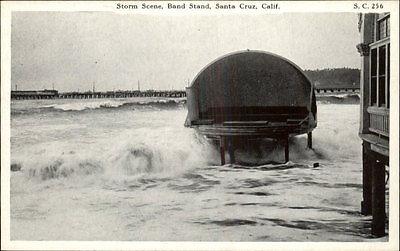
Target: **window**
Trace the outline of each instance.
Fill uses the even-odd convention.
[[[390,108],[390,44],[388,44],[387,47],[387,85],[386,85],[387,87],[386,94],[387,92],[386,99],[387,108]]]
[[[390,43],[389,39],[390,31],[390,16],[387,14],[380,14],[376,21],[376,41],[370,45],[370,105],[380,107],[389,108],[390,104],[389,103],[390,93],[389,95],[390,85]]]
[[[376,106],[377,98],[377,49],[372,49],[371,52],[371,68],[370,70],[371,74],[370,97],[370,105],[372,106]]]
[[[386,101],[386,46],[383,46],[379,47],[379,54],[378,58],[379,62],[379,68],[378,66],[379,72],[378,77],[379,81],[378,92],[379,96],[378,97],[378,106],[383,107],[385,107]]]
[[[377,23],[377,33],[376,40],[380,40],[390,36],[390,16],[388,15],[383,15],[383,16],[378,18]]]

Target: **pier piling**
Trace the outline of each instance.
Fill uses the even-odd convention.
[[[221,165],[225,165],[225,141],[224,137],[221,136],[220,139],[220,151]]]
[[[307,147],[310,149],[312,149],[312,132],[308,132],[310,133],[307,133]]]
[[[234,164],[235,163],[234,146],[233,139],[231,138],[229,138],[228,145],[228,149],[230,161],[231,164]]]
[[[384,163],[379,160],[376,160],[373,167],[372,186],[372,234],[377,237],[381,237],[385,235],[385,225],[386,221],[385,206],[385,167]]]
[[[372,213],[371,203],[372,193],[372,166],[373,160],[370,155],[369,153],[370,145],[368,142],[364,141],[362,145],[362,152],[363,172],[362,176],[363,182],[363,199],[361,203],[361,213],[364,215],[371,215]]]
[[[285,151],[285,162],[286,164],[289,160],[289,135],[285,135],[284,139]]]

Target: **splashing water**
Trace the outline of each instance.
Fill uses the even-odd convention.
[[[260,145],[256,151],[250,149],[237,152],[238,158],[252,165],[232,165],[218,166],[219,154],[215,146],[191,129],[182,127],[187,112],[180,101],[134,100],[114,100],[87,105],[84,101],[53,100],[49,101],[22,101],[12,103],[11,129],[11,161],[22,169],[11,173],[11,239],[16,240],[138,240],[246,241],[360,241],[369,240],[369,220],[358,213],[362,194],[361,181],[360,141],[357,135],[358,125],[358,105],[318,104],[318,128],[313,132],[314,150],[306,149],[306,136],[293,137],[290,142],[291,163],[281,164],[284,158],[281,146],[267,142]],[[320,166],[313,166],[317,161]]]

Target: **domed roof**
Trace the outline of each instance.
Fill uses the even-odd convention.
[[[268,52],[260,51],[241,51],[225,55],[212,62],[202,69],[194,79],[189,89],[191,89],[198,95],[200,112],[210,107],[217,107],[228,106],[232,107],[243,106],[298,106],[310,108],[312,94],[312,84],[299,67],[290,61],[280,56]]]

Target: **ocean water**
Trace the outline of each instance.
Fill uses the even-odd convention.
[[[359,104],[333,104],[325,101],[318,104],[318,125],[313,134],[313,150],[306,149],[306,137],[300,136],[290,139],[290,162],[283,165],[284,155],[282,147],[264,142],[256,152],[237,152],[237,158],[251,161],[251,165],[219,165],[219,154],[213,145],[193,130],[183,126],[187,112],[183,100],[167,100],[151,98],[124,99],[11,101],[11,162],[22,169],[11,173],[11,240],[96,240],[163,241],[370,241],[370,218],[360,215],[360,202],[362,198],[361,141],[358,136]]]

